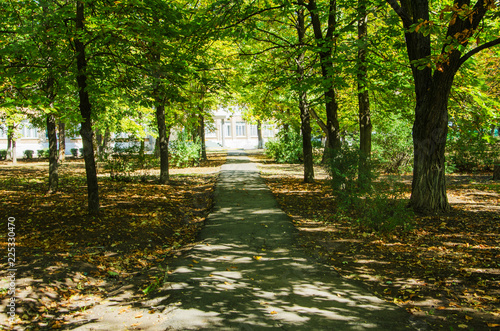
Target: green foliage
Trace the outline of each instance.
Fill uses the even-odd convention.
[[[37,150],[38,159],[39,158],[48,158],[49,156],[49,152],[50,152],[48,148],[44,149]]]
[[[32,150],[25,150],[24,153],[23,152],[25,158],[28,159],[32,159],[34,154],[34,151]]]
[[[272,158],[279,163],[299,163],[303,160],[302,140],[302,136],[292,129],[284,129],[279,132],[274,140],[271,140],[266,143],[266,155]]]
[[[375,132],[372,136],[372,143],[373,153],[372,157],[377,161],[381,170],[387,173],[396,173],[409,172],[412,170],[413,156],[413,143],[411,131],[411,122],[397,115],[392,115],[387,118],[376,122]]]
[[[169,148],[171,159],[174,165],[178,167],[186,167],[195,166],[199,164],[201,157],[201,143],[197,137],[194,141],[190,140],[186,132],[181,132],[176,140],[170,143]]]
[[[0,160],[5,160],[7,155],[7,150],[3,149],[1,150],[0,151]]]
[[[346,218],[357,221],[360,226],[372,231],[385,232],[390,232],[396,229],[408,230],[412,227],[413,215],[412,211],[406,208],[405,203],[401,200],[405,189],[400,185],[396,185],[391,181],[386,185],[381,187],[381,183],[376,183],[378,189],[374,189],[374,185],[360,185],[358,178],[358,172],[360,161],[362,161],[362,156],[359,150],[355,147],[344,146],[341,150],[330,152],[327,169],[331,181],[332,193],[336,197],[337,207],[337,215],[341,218]],[[372,172],[368,175],[367,182],[372,183],[377,177],[376,173]],[[367,160],[366,163],[369,168],[375,169],[374,161]]]
[[[457,170],[461,172],[467,172],[475,170],[487,169],[492,170],[494,164],[500,159],[500,138],[492,136],[489,132],[484,129],[477,129],[470,123],[462,122],[460,126],[452,129],[448,136],[448,142],[447,149],[449,162]]]

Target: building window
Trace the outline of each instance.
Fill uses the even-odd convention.
[[[224,123],[224,133],[225,137],[230,137],[232,136],[231,132],[232,130],[230,121],[229,123]]]
[[[0,138],[7,138],[7,127],[6,127],[2,125],[0,127]]]
[[[37,128],[33,127],[33,125],[27,121],[23,121],[22,124],[21,133],[23,138],[38,138],[38,132]]]
[[[274,126],[269,124],[264,124],[262,128],[263,133],[263,137],[274,137]]]
[[[250,133],[251,137],[257,137],[258,135],[258,129],[257,125],[251,125],[250,128]]]
[[[236,122],[236,136],[246,136],[246,123],[244,122]]]

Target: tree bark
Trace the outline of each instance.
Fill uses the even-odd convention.
[[[370,109],[370,103],[367,82],[368,84],[367,60],[366,56],[368,43],[367,38],[368,35],[367,26],[368,19],[366,5],[366,0],[358,0],[358,14],[359,18],[358,23],[358,67],[357,73],[359,117],[360,139],[360,158],[358,176],[358,180],[361,186],[365,186],[369,184],[371,171],[369,162],[371,155],[371,139],[372,129]]]
[[[500,164],[496,164],[494,165],[493,178],[491,179],[496,180],[500,180]]]
[[[262,130],[262,124],[261,120],[258,120],[257,123],[257,128],[258,144],[257,148],[259,149],[263,149],[264,147],[263,137]]]
[[[296,60],[297,66],[297,77],[299,88],[298,95],[299,93],[299,105],[301,121],[302,140],[303,144],[304,180],[305,183],[309,183],[314,182],[313,154],[311,136],[310,115],[307,100],[307,89],[304,85],[305,74],[303,64],[305,56],[305,52],[301,52]],[[297,25],[296,27],[298,35],[298,41],[299,45],[303,45],[306,31],[305,30],[305,24],[304,11],[300,8],[297,12]]]
[[[328,21],[326,33],[324,36],[319,14],[319,11],[315,0],[310,0],[307,6],[310,13],[316,43],[319,49],[318,53],[320,60],[321,71],[324,83],[324,97],[327,119],[326,125],[328,134],[327,145],[325,148],[331,150],[340,149],[341,145],[338,117],[338,108],[337,95],[334,82],[335,81],[333,64],[334,40],[334,33],[336,29],[336,15],[337,5],[336,0],[329,0],[329,6]],[[298,4],[303,4],[302,0]]]
[[[201,160],[206,162],[207,158],[206,146],[205,135],[205,120],[204,116],[201,112],[199,115],[199,119],[198,134],[200,138],[201,148]]]
[[[160,161],[160,173],[159,184],[166,184],[169,180],[169,161],[168,159],[169,155],[168,148],[169,132],[167,132],[167,128],[165,120],[165,107],[163,101],[157,98],[156,107],[156,116],[158,128],[158,132],[159,136],[158,138]]]
[[[13,125],[9,125],[8,127],[7,136],[7,149],[6,160],[9,161],[13,160],[13,147],[14,135],[14,131],[15,129]]]
[[[65,152],[66,146],[65,142],[66,138],[65,131],[65,123],[63,122],[59,122],[58,124],[59,144],[59,162],[61,162],[65,160]]]
[[[87,74],[86,76],[87,63],[84,44],[77,36],[74,40],[76,54],[76,59],[78,72],[76,77],[79,90],[79,108],[83,121],[81,125],[80,133],[82,138],[83,146],[83,155],[85,163],[87,181],[88,197],[88,210],[90,214],[95,214],[99,212],[99,200],[97,174],[94,151],[93,140],[92,120],[91,119],[92,109],[87,87]],[[84,33],[84,4],[81,0],[76,2],[76,29],[78,33]]]
[[[49,144],[49,167],[48,190],[48,194],[57,192],[58,188],[58,153],[59,153],[57,145],[57,129],[55,116],[52,113],[47,116],[47,129]]]

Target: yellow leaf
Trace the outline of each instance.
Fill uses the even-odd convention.
[[[198,264],[199,262],[193,259],[192,262]]]
[[[271,311],[270,314],[277,314],[277,312],[275,311]]]
[[[256,260],[258,260],[262,259],[262,256],[254,256],[252,257]]]
[[[467,320],[471,320],[474,318],[466,315],[465,314],[465,319]]]
[[[464,324],[460,324],[459,326],[458,324],[458,328],[460,328],[464,329],[468,328],[468,325]]]
[[[500,327],[500,324],[492,323],[487,323],[487,326],[490,327]]]

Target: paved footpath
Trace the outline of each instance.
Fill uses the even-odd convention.
[[[290,220],[279,208],[272,194],[260,177],[255,164],[250,162],[243,152],[232,152],[222,169],[215,193],[215,206],[200,234],[200,242],[184,256],[171,264],[167,281],[154,298],[145,302],[138,302],[134,309],[126,312],[121,311],[118,302],[101,311],[102,316],[79,329],[119,329],[120,322],[134,330],[134,325],[122,323],[129,313],[131,322],[137,321],[136,327],[145,330],[348,330],[414,330],[409,313],[374,296],[356,282],[343,279],[334,271],[313,261],[299,248],[294,245],[296,232]],[[141,312],[145,315],[134,320],[134,316]],[[148,314],[153,307],[156,313]]]

